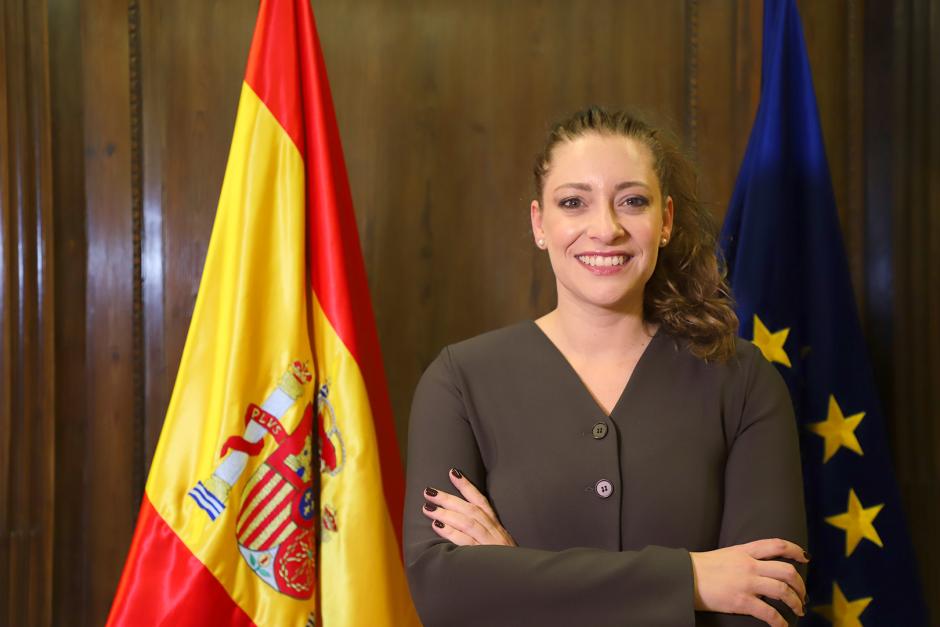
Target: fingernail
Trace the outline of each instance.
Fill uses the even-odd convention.
[[[463,478],[463,475],[459,469],[455,468],[451,468],[451,472],[455,478],[459,479]]]
[[[424,505],[424,509],[430,512],[434,511],[438,508],[437,505],[430,503],[425,503]]]
[[[437,527],[440,528],[444,528],[445,526],[445,524],[439,520],[435,520],[433,524]]]
[[[805,559],[808,561],[811,560],[811,556],[808,552],[804,550],[803,554]]]
[[[435,489],[430,487],[426,487],[425,492],[426,496],[434,497],[438,495],[438,491]]]

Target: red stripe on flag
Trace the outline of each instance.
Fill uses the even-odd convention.
[[[279,475],[271,480],[270,492],[260,502],[256,504],[249,510],[244,509],[240,512],[239,517],[238,526],[236,532],[237,537],[241,538],[245,530],[264,507],[268,503],[274,498],[279,490],[285,482]],[[255,494],[264,488],[259,480],[259,485],[256,485],[248,499],[243,499],[243,507],[250,504]]]
[[[260,546],[258,550],[267,550],[274,546],[274,543],[286,528],[293,523],[292,516],[288,516],[273,532],[267,540]]]
[[[297,45],[297,35],[295,31],[299,24],[296,13],[297,7],[295,0],[262,0],[247,63],[245,80],[278,121],[304,156],[304,135],[303,110],[301,101],[299,65],[301,61]]]
[[[288,519],[290,515],[289,512],[292,502],[291,503],[292,492],[290,492],[280,497],[272,509],[266,516],[248,536],[240,540],[243,545],[247,547],[251,546],[258,537],[263,533],[276,517],[280,515],[285,509],[288,510]]]
[[[278,475],[271,477],[276,473],[271,468],[265,465],[266,471],[258,480],[252,488],[248,495],[245,496],[241,499],[244,504],[250,503],[261,491],[265,489],[269,481],[278,481],[277,485],[270,490],[274,492],[284,480]],[[270,498],[270,495],[264,499]]]
[[[234,601],[219,581],[190,551],[156,511],[145,494],[128,557],[107,622],[108,626],[172,625],[176,627],[201,627],[205,625],[252,626],[253,622]]]
[[[384,367],[382,361],[345,165],[326,70],[309,0],[263,0],[251,49],[245,80],[265,104],[297,146],[305,162],[308,224],[308,260],[311,271],[311,283],[329,321],[358,364],[367,390],[378,444],[386,504],[400,544],[404,481]]]

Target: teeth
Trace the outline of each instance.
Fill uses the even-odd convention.
[[[610,266],[623,265],[626,261],[626,256],[605,256],[595,255],[593,256],[578,256],[577,258],[582,262],[588,265],[596,267],[599,266]]]

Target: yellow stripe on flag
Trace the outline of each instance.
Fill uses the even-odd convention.
[[[172,398],[146,490],[155,508],[190,550],[217,577],[241,608],[259,625],[303,625],[315,607],[315,598],[296,599],[276,591],[252,570],[237,548],[236,525],[246,483],[277,446],[273,436],[265,433],[260,454],[248,457],[225,502],[225,509],[214,521],[187,495],[199,481],[207,482],[221,463],[220,449],[229,437],[243,435],[248,404],[261,405],[275,389],[291,362],[305,362],[313,370],[306,305],[304,178],[303,161],[290,137],[247,84],[243,84],[234,134],[217,213],[195,309]],[[298,427],[305,407],[315,399],[312,381],[279,420],[288,434]]]
[[[331,622],[324,627],[367,625],[377,627],[405,627],[420,624],[411,603],[393,527],[385,505],[373,418],[364,381],[359,366],[333,328],[313,293],[312,301],[318,384],[327,386],[329,406],[322,413],[327,438],[336,454],[336,467],[321,474],[321,516],[329,524],[335,521],[335,531],[324,530],[320,548],[322,569],[320,576],[322,612]]]

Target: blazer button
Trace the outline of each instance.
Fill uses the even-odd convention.
[[[601,479],[595,483],[595,493],[601,498],[605,499],[609,497],[613,494],[613,486],[611,482],[605,479]]]
[[[597,440],[603,439],[607,435],[608,431],[608,427],[606,423],[602,422],[598,422],[593,426],[592,433],[592,437]]]

